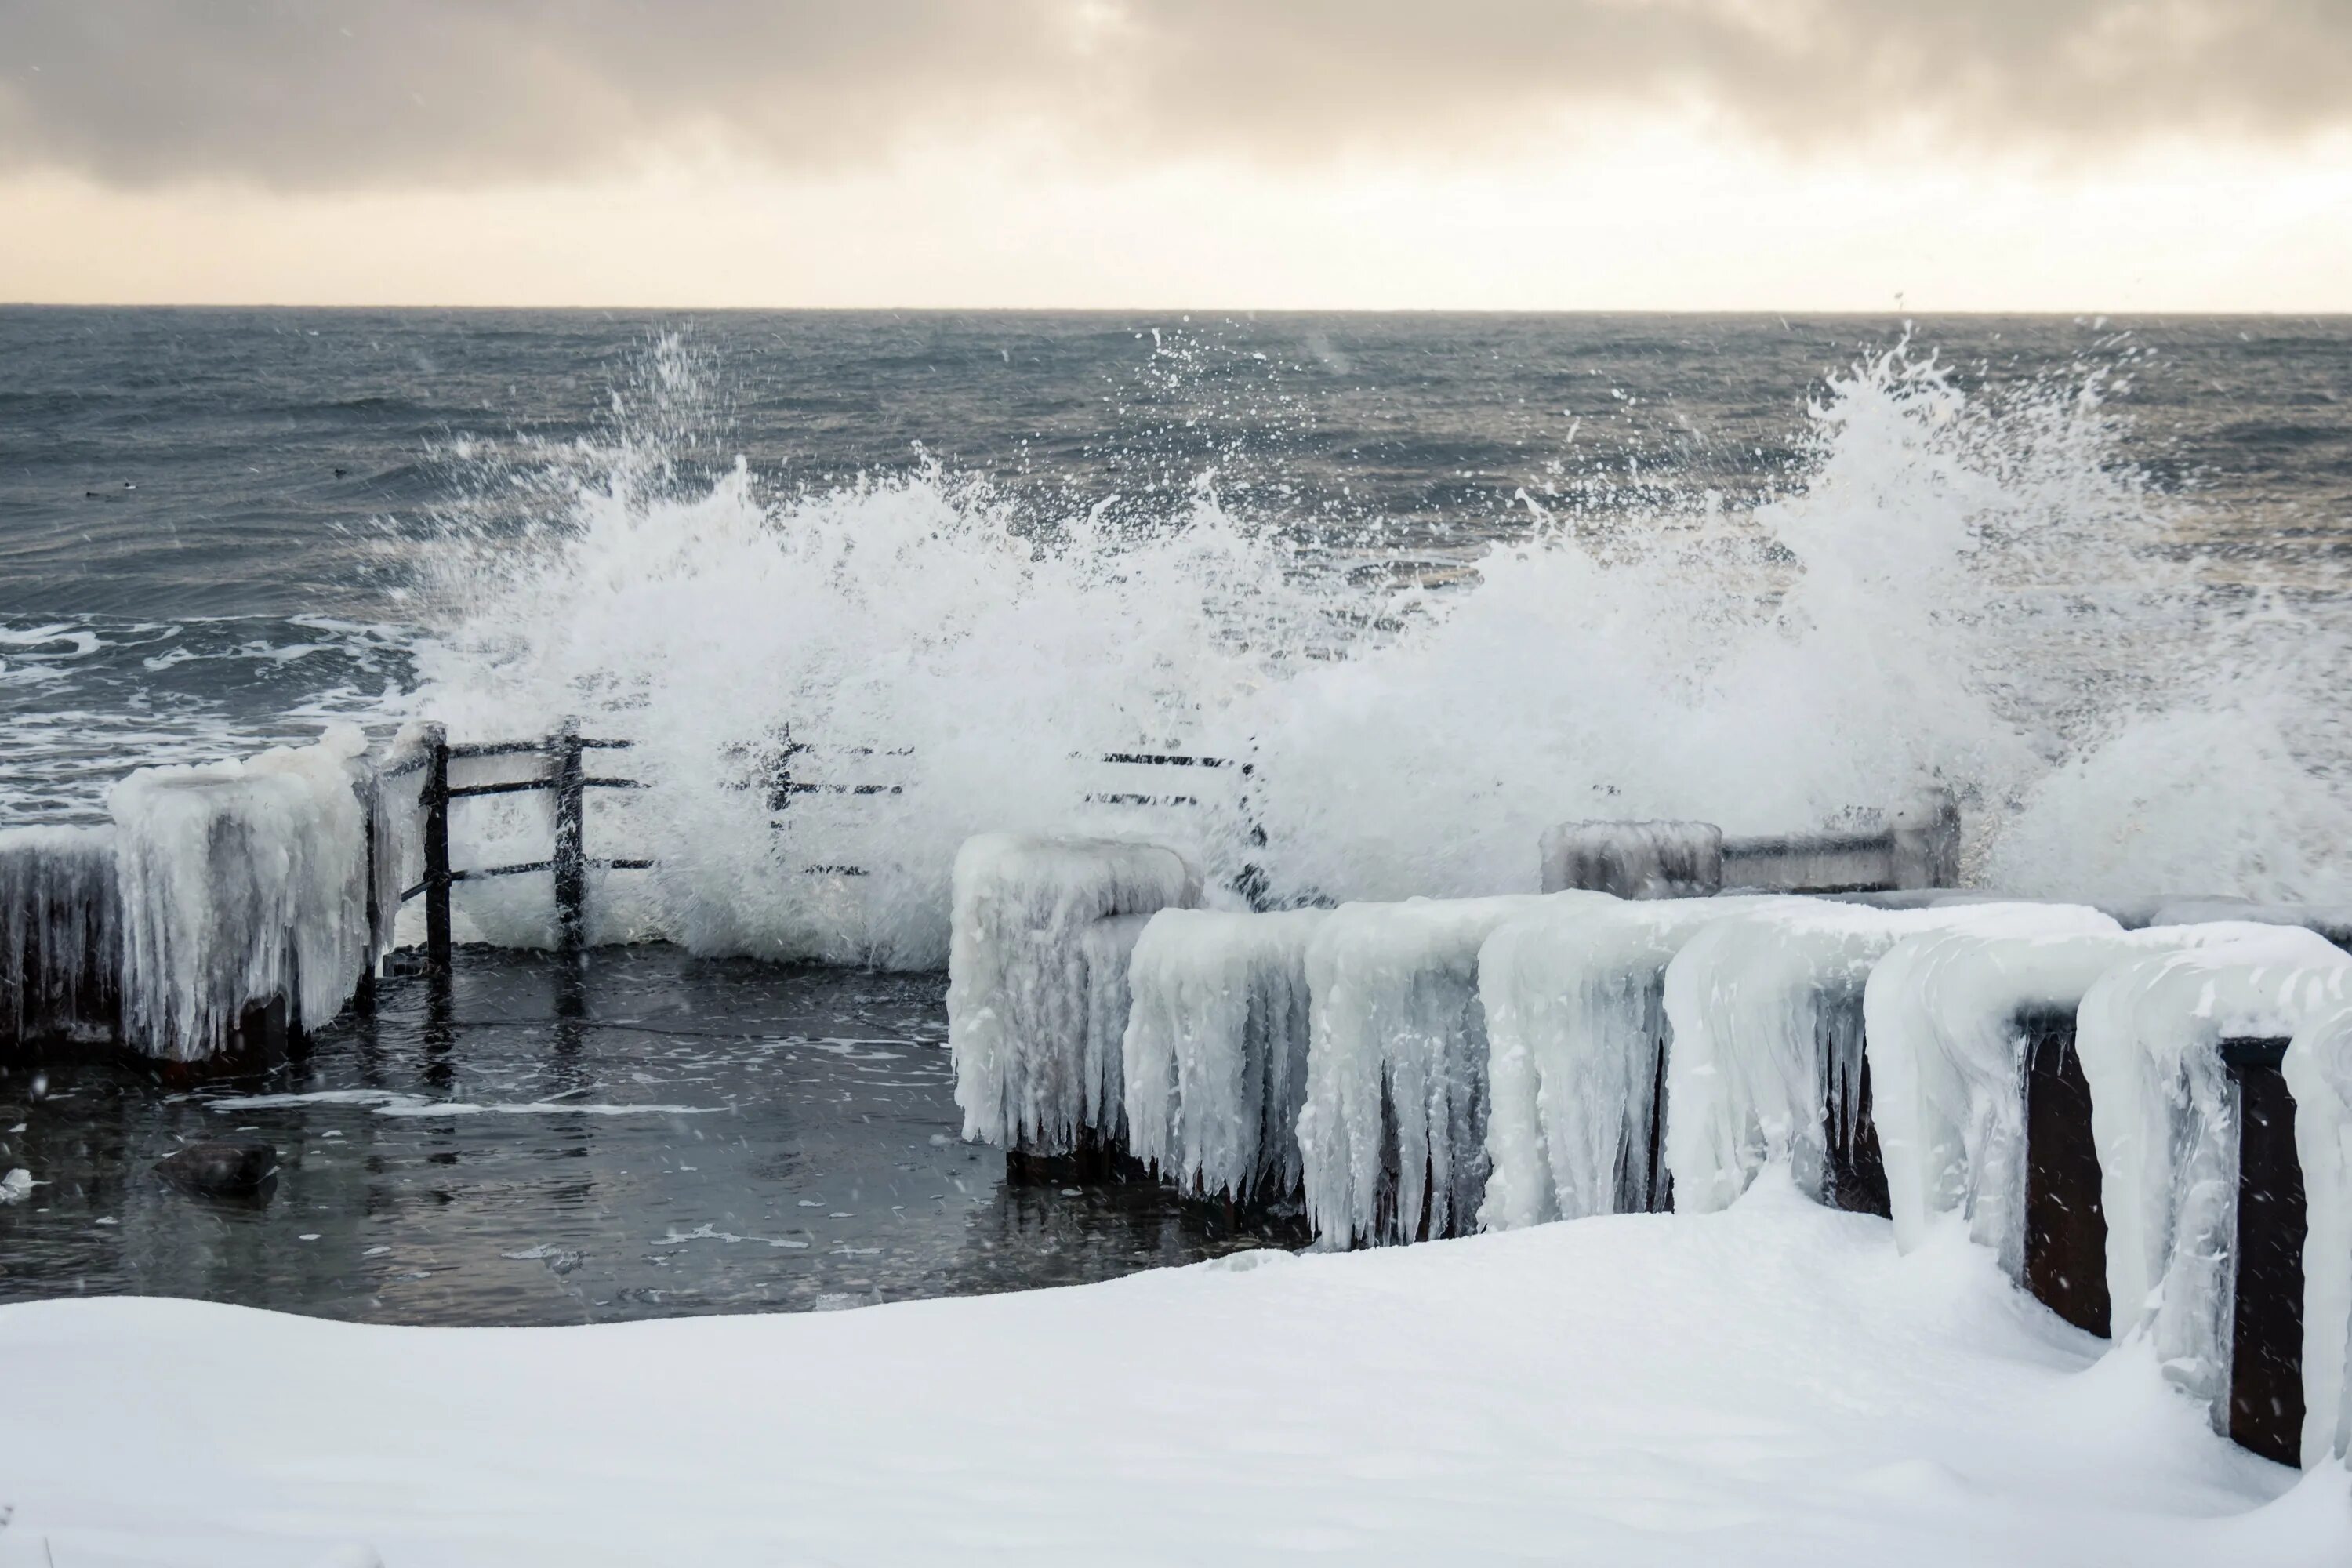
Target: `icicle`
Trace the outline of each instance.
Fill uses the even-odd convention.
[[[1152,917],[1135,949],[1130,978],[1134,998],[1124,1040],[1126,1100],[1131,1151],[1186,1190],[1248,1198],[1261,1194],[1286,1194],[1297,1188],[1302,1173],[1296,1123],[1305,1098],[1310,1018],[1306,958],[1308,942],[1328,916],[1314,910],[1260,914],[1171,910]]]
[[[222,1049],[245,1007],[285,995],[299,1026],[313,1029],[331,1021],[350,997],[366,960],[365,813],[359,793],[364,738],[352,726],[338,726],[315,746],[269,751],[247,761],[140,770],[114,786],[108,802],[115,820],[124,927],[122,977],[126,1037],[149,1054],[178,1060],[200,1059]]]
[[[1475,981],[1480,944],[1505,921],[1551,903],[1612,901],[1598,891],[1456,900],[1415,900],[1395,904],[1348,904],[1332,912],[1307,946],[1307,969],[1312,1001],[1307,1102],[1298,1125],[1309,1216],[1323,1245],[1343,1246],[1358,1239],[1407,1241],[1470,1227],[1484,1187],[1486,1038]]]
[[[29,826],[0,830],[0,1041],[22,1041],[45,1037],[104,1037],[119,1027],[120,904],[117,893],[113,830],[109,827]]]
[[[2113,921],[2091,910],[2063,905],[1960,904],[1922,910],[1889,910],[1825,900],[1777,901],[1709,924],[1691,938],[1666,967],[1663,1002],[1675,1045],[1669,1058],[1665,1154],[1678,1211],[1710,1212],[1730,1205],[1768,1162],[1788,1159],[1801,1187],[1822,1191],[1829,1176],[1829,1151],[1822,1134],[1823,1110],[1832,1090],[1842,1090],[1850,1112],[1862,1061],[1864,988],[1874,963],[1903,936],[1949,928],[2016,932],[2113,931]]]
[[[1199,874],[1171,849],[1128,841],[983,835],[965,842],[954,869],[949,996],[950,1037],[967,1137],[1044,1155],[1066,1152],[1076,1145],[1081,1128],[1115,1134],[1124,1115],[1121,1043],[1126,1023],[1128,956],[1145,922],[1113,920],[1198,902]]]
[[[2307,1233],[2303,1259],[2305,1279],[2301,1363],[2305,1412],[2300,1458],[2307,1468],[2333,1456],[2352,1458],[2352,1005],[2324,1009],[2295,1033],[2281,1068],[2294,1102],[2296,1146],[2305,1190]]]
[[[1875,1119],[1885,1163],[1897,1246],[1906,1250],[1920,1244],[1934,1215],[1958,1210],[1967,1214],[1974,1238],[1995,1250],[2012,1277],[2023,1278],[2026,1183],[2023,1011],[2073,1012],[2103,973],[2138,957],[2225,943],[2263,933],[2258,925],[2216,924],[2023,936],[1980,931],[1948,931],[1906,938],[1890,950],[1870,975],[1864,1002]]]
[[[1478,956],[1478,983],[1489,1045],[1490,1109],[1486,1144],[1491,1169],[1478,1221],[1484,1229],[1513,1228],[1555,1219],[1652,1207],[1649,1147],[1660,1050],[1668,1038],[1661,995],[1666,964],[1690,937],[1712,921],[1774,900],[1752,897],[1553,906],[1505,921],[1486,941]]]

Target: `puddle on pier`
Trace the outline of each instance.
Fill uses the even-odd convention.
[[[1007,1185],[1000,1152],[961,1142],[945,1040],[944,977],[695,960],[671,948],[603,950],[577,971],[542,955],[464,952],[444,1007],[422,980],[387,982],[377,1014],[322,1031],[299,1059],[267,1071],[183,1079],[126,1055],[0,1065],[0,1171],[25,1166],[39,1184],[0,1212],[0,1303],[81,1293],[185,1296],[347,1320],[428,1324],[548,1324],[836,1306],[1085,1282],[1266,1244],[1302,1246],[1303,1229],[1229,1229],[1221,1214],[1147,1183],[1073,1189]],[[185,1142],[242,1133],[274,1143],[281,1169],[267,1203],[182,1196],[151,1172]]]

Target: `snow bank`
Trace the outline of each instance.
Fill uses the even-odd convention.
[[[2225,1037],[2284,1037],[2352,997],[2352,958],[2315,933],[2290,927],[2268,927],[2223,945],[2140,958],[2109,970],[2087,990],[2077,1014],[2076,1050],[2094,1099],[2093,1131],[2103,1174],[2102,1203],[2108,1229],[2106,1262],[2114,1334],[2146,1333],[2168,1377],[2193,1397],[2218,1409],[2230,1376],[2231,1275],[2238,1176],[2235,1101],[2217,1047]]]
[[[1170,909],[1151,917],[1134,948],[1129,977],[1132,998],[1122,1047],[1130,1152],[1189,1191],[1228,1194],[1236,1199],[1291,1194],[1302,1179],[1296,1125],[1305,1100],[1310,1019],[1306,950],[1328,912],[1315,910],[1259,914]]]
[[[1491,1168],[1478,1219],[1483,1229],[1514,1228],[1559,1218],[1654,1208],[1648,1154],[1661,1052],[1669,1037],[1661,1000],[1664,967],[1687,940],[1708,922],[1773,901],[1769,896],[1551,905],[1507,921],[1489,936],[1478,954],[1478,986],[1488,1043],[1489,1110],[1486,1148]]]
[[[125,1037],[152,1056],[197,1060],[222,1049],[241,1012],[251,1004],[286,995],[295,1021],[307,1029],[330,1023],[351,995],[369,955],[366,903],[366,811],[362,802],[363,736],[352,726],[337,726],[316,746],[268,751],[249,760],[139,770],[110,792],[123,910],[123,983]]]
[[[2137,958],[2225,943],[2264,933],[2259,925],[2217,923],[2025,935],[1953,929],[1906,938],[1886,952],[1866,984],[1864,1011],[1876,1125],[1885,1163],[1897,1245],[1906,1249],[1920,1244],[1935,1216],[1957,1210],[1967,1215],[1974,1238],[1993,1249],[2013,1277],[2021,1277],[2024,1258],[2026,1177],[2023,1032],[2017,1020],[2023,1011],[2075,1011],[2088,989],[2108,970]]]
[[[1666,821],[1582,821],[1548,828],[1539,841],[1541,888],[1546,893],[1575,889],[1601,889],[1631,900],[1709,896],[1722,890],[1724,837],[1720,828],[1710,823]]]
[[[1037,1153],[1065,1153],[1076,1147],[1082,1128],[1115,1134],[1124,1115],[1121,1047],[1127,1015],[1127,959],[1145,922],[1115,919],[1191,906],[1201,897],[1200,875],[1174,850],[1131,841],[991,834],[967,839],[956,858],[953,879],[948,1007],[958,1102],[965,1113],[964,1137]]]
[[[2294,1034],[2281,1068],[2294,1101],[2296,1146],[2305,1189],[2307,1233],[2303,1259],[2305,1281],[2301,1364],[2305,1412],[2300,1455],[2305,1467],[2317,1465],[2329,1455],[2352,1456],[2352,1005],[2325,1009]]]
[[[1864,1061],[1864,991],[1873,965],[1905,936],[1950,928],[2028,934],[2116,930],[2113,921],[2091,910],[2062,905],[1969,904],[1897,911],[1823,900],[1783,900],[1710,922],[1691,938],[1667,966],[1662,997],[1675,1047],[1669,1055],[1665,1156],[1677,1209],[1709,1213],[1734,1200],[1769,1160],[1789,1159],[1801,1185],[1822,1191],[1831,1173],[1822,1119],[1832,1092],[1853,1115]]]
[[[2147,1359],[2019,1310],[2013,1289],[1963,1239],[1895,1258],[1878,1223],[1819,1209],[1776,1178],[1723,1215],[1624,1216],[1422,1247],[1299,1258],[1269,1250],[1085,1287],[819,1313],[692,1318],[588,1329],[430,1330],[353,1325],[173,1300],[68,1300],[0,1308],[0,1468],[16,1519],[0,1539],[0,1568],[318,1567],[330,1551],[363,1541],[394,1568],[737,1568],[776,1563],[967,1564],[973,1568],[1346,1563],[1351,1567],[1567,1562],[1634,1568],[2129,1564],[2338,1568],[2352,1558],[2352,1517],[2341,1472],[2303,1479],[2229,1447],[2166,1388]],[[245,1430],[297,1436],[299,1444],[220,1440],[225,1411]]]
[[[121,960],[121,927],[112,829],[104,827],[28,826],[0,829],[0,1041],[112,1033],[119,1024],[118,974]]]
[[[1348,904],[1332,912],[1307,945],[1307,968],[1312,1002],[1307,1100],[1298,1123],[1307,1207],[1320,1242],[1343,1246],[1359,1239],[1398,1241],[1449,1235],[1472,1225],[1486,1182],[1486,1067],[1488,1050],[1476,981],[1479,946],[1506,920],[1546,907],[1613,902],[1605,892],[1569,892],[1456,900],[1413,900],[1395,904]]]

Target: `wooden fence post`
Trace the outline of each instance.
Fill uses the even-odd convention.
[[[444,726],[426,726],[424,741],[428,759],[421,796],[425,811],[425,890],[427,933],[427,969],[430,973],[447,975],[453,962],[450,902],[451,875],[449,842],[449,750]]]
[[[551,784],[554,797],[554,832],[552,870],[559,951],[575,955],[584,947],[586,858],[584,849],[584,789],[583,750],[578,720],[569,720],[551,740]]]

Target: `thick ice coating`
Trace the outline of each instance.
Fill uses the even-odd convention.
[[[1076,1147],[1083,1129],[1115,1138],[1124,1118],[1121,1044],[1127,1020],[1127,959],[1145,922],[1137,917],[1198,903],[1200,874],[1172,849],[1132,841],[991,834],[968,839],[954,865],[948,1003],[950,1038],[966,1138],[1039,1153],[1062,1153]]]
[[[1669,821],[1582,821],[1559,825],[1545,831],[1539,842],[1541,889],[1547,892],[1577,889],[1602,890],[1628,900],[1679,899],[1708,896],[1721,891],[1724,879],[1724,837],[1720,828],[1710,823]]]
[[[1312,1013],[1307,1102],[1298,1123],[1307,1208],[1321,1244],[1345,1246],[1358,1239],[1404,1241],[1465,1231],[1474,1221],[1486,1181],[1486,1034],[1476,980],[1479,948],[1504,921],[1548,906],[1614,901],[1604,892],[1566,893],[1340,906],[1308,942],[1307,963]]]
[[[1328,913],[1316,909],[1261,914],[1169,909],[1152,917],[1134,948],[1129,977],[1132,998],[1124,1040],[1125,1092],[1130,1152],[1186,1189],[1244,1198],[1288,1194],[1302,1179],[1297,1121],[1305,1100],[1310,1023],[1306,950]]]
[[[1969,904],[1897,911],[1823,900],[1784,900],[1734,914],[1703,927],[1667,964],[1663,1003],[1675,1046],[1668,1058],[1665,1154],[1678,1211],[1714,1212],[1734,1201],[1767,1163],[1788,1159],[1801,1187],[1821,1192],[1830,1173],[1822,1115],[1833,1091],[1850,1111],[1857,1104],[1864,1061],[1864,991],[1873,965],[1903,937],[1945,929],[2059,933],[2116,930],[2113,921],[2089,909],[2061,905]]]
[[[2352,1456],[2352,1005],[2326,1008],[2295,1032],[2281,1067],[2295,1105],[2295,1140],[2306,1195],[2302,1365],[2305,1413],[2300,1458],[2307,1468],[2331,1456]]]
[[[1649,1153],[1662,1052],[1668,1038],[1661,994],[1665,966],[1686,941],[1707,923],[1773,900],[1741,897],[1549,905],[1507,921],[1488,936],[1478,957],[1478,984],[1488,1043],[1489,1101],[1486,1142],[1490,1171],[1478,1221],[1483,1229],[1500,1229],[1599,1214],[1643,1211],[1654,1206]]]
[[[2013,1278],[2024,1268],[2026,1160],[2022,1013],[2052,1011],[2073,1015],[2089,988],[2107,971],[2133,959],[2261,936],[2258,925],[2215,923],[2060,934],[2012,934],[1983,930],[1950,930],[1905,938],[1878,963],[1865,988],[1864,1013],[1875,1124],[1885,1163],[1896,1243],[1906,1251],[1921,1243],[1934,1216],[1957,1210],[1968,1215],[1973,1238],[1995,1250]]]
[[[121,938],[112,829],[108,827],[27,826],[0,830],[0,1044],[44,1036],[112,1032]]]
[[[124,925],[122,979],[125,1035],[151,1056],[199,1060],[220,1050],[246,1005],[285,995],[298,1022],[308,1029],[331,1022],[352,994],[368,955],[366,905],[366,811],[362,799],[363,737],[354,726],[337,726],[314,746],[268,751],[247,761],[139,770],[116,784],[108,798],[114,822]]]
[[[2218,1412],[2229,1383],[2238,1152],[2235,1100],[2218,1047],[2224,1039],[2287,1037],[2352,998],[2352,957],[2313,932],[2277,926],[2220,946],[2138,959],[2108,971],[2087,991],[2077,1015],[2077,1051],[2093,1099],[2093,1131],[2102,1172],[2102,1204],[2108,1229],[2106,1265],[2114,1334],[2146,1333],[2170,1381]]]

